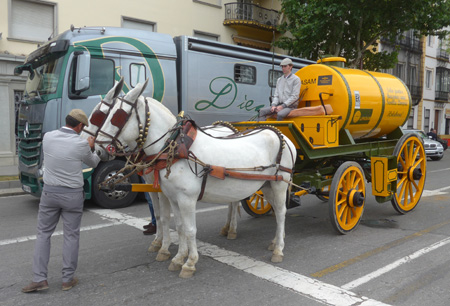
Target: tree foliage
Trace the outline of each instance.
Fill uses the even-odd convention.
[[[448,33],[442,29],[450,24],[450,1],[441,0],[320,0],[282,0],[282,21],[279,27],[280,32],[288,34],[279,39],[276,43],[277,46],[286,50],[292,55],[315,60],[325,54],[345,57],[351,67],[361,67],[363,62],[366,68],[389,68],[395,66],[397,54],[393,52],[373,53],[381,36],[394,42],[396,37],[408,30],[414,29],[416,35],[437,35],[442,37]]]

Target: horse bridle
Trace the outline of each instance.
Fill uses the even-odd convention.
[[[111,111],[112,107],[109,110],[107,115],[103,119],[100,127],[97,132],[97,135],[101,134],[112,140],[110,141],[100,141],[96,140],[95,142],[102,148],[112,155],[116,154],[114,147],[120,149],[124,148],[118,137],[131,116],[134,110],[138,122],[139,130],[139,135],[136,141],[137,145],[133,151],[140,150],[143,146],[146,140],[150,123],[150,114],[148,102],[145,98],[145,116],[144,121],[142,124],[137,110],[137,104],[120,97],[116,98],[121,100],[120,108],[116,110],[111,119],[111,124],[118,128],[114,136],[102,130],[105,121]],[[131,106],[129,113],[128,113],[122,109],[123,103],[127,104]],[[99,114],[99,121],[101,120]],[[135,153],[133,152],[128,154]],[[103,114],[105,113],[99,112]],[[113,147],[109,146],[112,145]]]
[[[86,129],[86,127],[82,130],[86,133],[94,137],[95,138],[97,137],[100,130],[114,105],[114,103],[108,103],[104,100],[100,100],[100,105],[96,111],[92,114],[90,120],[89,119],[90,124],[91,124],[98,127],[98,128],[95,133],[92,132]],[[108,109],[106,113],[100,110],[101,106],[101,105],[105,105],[109,108]]]

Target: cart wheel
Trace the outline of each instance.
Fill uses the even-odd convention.
[[[366,191],[365,188],[365,179],[364,174],[359,164],[355,162],[345,162],[339,167],[334,176],[330,188],[329,213],[332,224],[335,230],[342,234],[346,234],[353,230],[359,223],[363,213],[364,209]]]
[[[394,150],[394,156],[397,156],[398,168],[397,190],[391,202],[396,211],[403,214],[413,210],[418,204],[424,189],[426,174],[426,156],[422,140],[418,138],[415,134],[410,133],[402,136],[398,142]]]
[[[261,190],[259,190],[250,197],[246,199],[241,201],[242,206],[247,213],[251,216],[254,217],[258,217],[270,214],[272,206],[264,199],[264,196]]]

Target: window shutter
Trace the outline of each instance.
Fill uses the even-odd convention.
[[[22,39],[34,41],[47,41],[50,36],[52,36],[54,29],[54,5],[40,3],[17,0],[11,2],[11,10],[12,12],[10,34],[11,38]]]

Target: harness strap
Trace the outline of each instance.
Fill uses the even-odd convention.
[[[274,181],[279,181],[283,180],[283,179],[282,175],[269,175],[261,174],[245,173],[234,171],[227,170],[225,167],[217,166],[209,166],[212,170],[208,173],[213,177],[223,180],[227,177],[245,180],[251,180]]]

